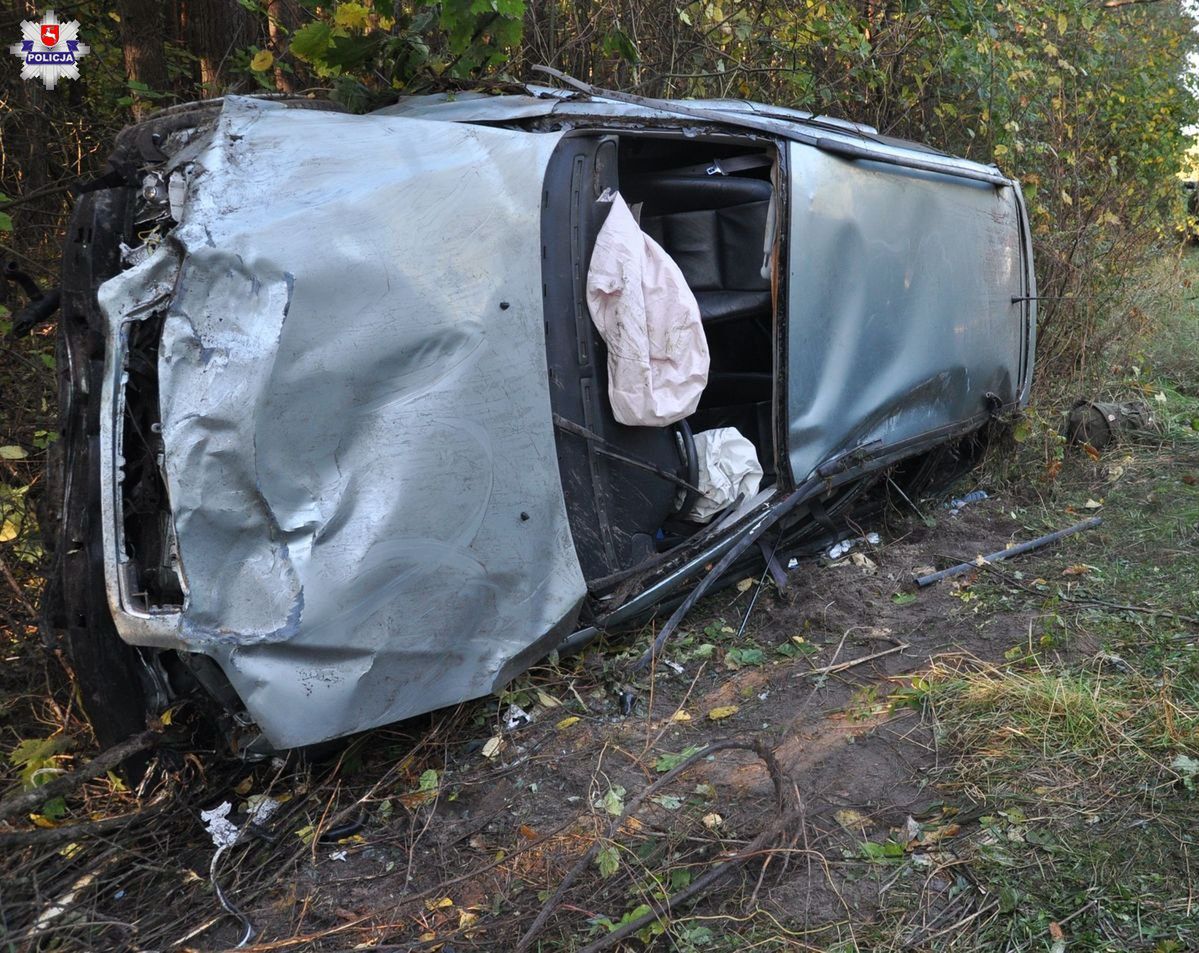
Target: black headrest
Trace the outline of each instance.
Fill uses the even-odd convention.
[[[626,177],[621,189],[629,202],[645,201],[647,213],[656,215],[699,210],[714,210],[745,204],[768,201],[773,190],[770,182],[762,179],[715,175],[649,175],[642,177]]]

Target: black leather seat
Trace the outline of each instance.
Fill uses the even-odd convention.
[[[595,241],[612,204],[597,201],[605,190],[617,191],[619,185],[616,137],[596,138],[582,136],[565,138],[555,151],[546,174],[542,226],[546,335],[553,411],[566,420],[599,436],[621,454],[687,478],[675,428],[627,427],[613,418],[608,392],[606,349],[592,322],[585,300],[586,277]],[[584,576],[590,582],[636,566],[656,551],[656,534],[675,508],[678,484],[614,458],[595,442],[559,426],[557,437],[558,460],[571,530]]]
[[[628,202],[642,201],[641,227],[667,251],[679,266],[691,290],[695,293],[705,324],[770,313],[770,279],[761,275],[767,215],[772,188],[767,180],[733,176],[660,174],[642,177],[623,183]]]

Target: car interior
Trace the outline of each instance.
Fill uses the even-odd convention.
[[[777,204],[772,183],[775,149],[769,142],[623,133],[569,135],[560,142],[547,172],[542,211],[543,268],[547,348],[559,464],[572,532],[584,574],[593,589],[686,541],[703,527],[681,518],[690,508],[697,476],[694,433],[732,426],[754,444],[767,488],[778,480],[772,404],[778,346],[773,286],[778,274]],[[669,427],[627,427],[615,421],[607,394],[607,351],[589,313],[585,293],[591,251],[617,192],[626,200],[643,231],[661,245],[679,267],[697,301],[710,353],[709,380],[694,414]]]

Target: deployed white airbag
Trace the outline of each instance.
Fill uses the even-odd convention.
[[[702,493],[686,518],[704,524],[739,498],[749,499],[758,492],[763,474],[753,443],[734,428],[720,428],[694,434],[699,466],[697,487]]]
[[[618,193],[613,199],[612,208],[598,236],[589,267],[586,293],[590,314],[608,348],[609,397],[616,421],[629,426],[667,426],[693,414],[708,378],[709,353],[697,303],[678,266],[656,242],[641,231],[624,199]]]

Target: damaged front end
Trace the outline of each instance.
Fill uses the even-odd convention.
[[[157,158],[132,157],[141,188],[106,188],[81,202],[76,219],[108,209],[66,265],[66,285],[76,291],[62,323],[66,348],[86,353],[87,373],[72,371],[63,405],[67,460],[56,620],[94,697],[85,698],[93,718],[123,729],[196,681],[244,712],[275,748],[310,744],[489,693],[551,648],[572,628],[586,590],[571,541],[557,470],[544,357],[538,237],[541,176],[557,138],[426,122],[414,142],[412,121],[293,111],[278,103],[232,98],[151,140]],[[99,578],[105,590],[80,592],[74,580]],[[102,643],[120,667],[92,658]]]

